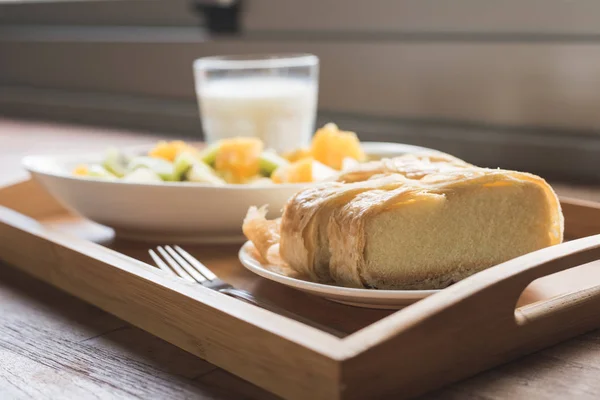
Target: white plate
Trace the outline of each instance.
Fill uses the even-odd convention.
[[[239,251],[239,258],[242,264],[249,270],[265,278],[316,296],[322,297],[335,302],[365,308],[392,309],[397,309],[402,308],[435,293],[439,292],[439,290],[385,290],[350,288],[317,283],[286,276],[280,274],[272,271],[273,267],[263,264],[261,260],[255,257],[256,251],[251,242],[246,242]]]
[[[242,242],[241,225],[248,208],[253,205],[269,205],[269,218],[278,217],[283,206],[290,197],[308,184],[286,184],[266,186],[232,185],[215,186],[208,184],[183,182],[134,183],[87,178],[74,176],[71,172],[76,165],[84,163],[98,163],[103,159],[103,153],[58,156],[28,156],[23,161],[25,168],[55,197],[69,209],[91,220],[115,229],[118,236],[132,239],[167,243],[212,242]],[[391,143],[368,142],[362,144],[367,154],[378,157],[390,157],[412,152],[431,151],[421,147]],[[151,146],[135,147],[138,152]]]

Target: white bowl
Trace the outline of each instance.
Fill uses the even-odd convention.
[[[231,185],[216,186],[207,184],[183,182],[134,183],[77,177],[70,172],[78,164],[100,162],[104,153],[81,155],[55,156],[27,156],[23,161],[25,168],[55,197],[67,208],[93,221],[113,228],[119,237],[168,243],[205,242],[242,242],[241,225],[248,208],[253,205],[258,206],[268,204],[270,219],[279,216],[284,205],[290,197],[308,184],[286,184],[267,186]],[[391,143],[368,142],[363,144],[366,154],[377,157],[390,157],[412,152],[432,151],[422,147]]]

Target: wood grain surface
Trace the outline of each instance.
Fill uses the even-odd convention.
[[[0,398],[202,398],[211,399],[248,398],[267,399],[273,396],[183,351],[100,310],[6,266],[0,265],[0,374]],[[430,398],[486,398],[490,399],[537,398],[597,398],[600,388],[598,377],[600,368],[600,334],[596,331],[453,385],[425,397]],[[18,165],[18,159],[33,148],[56,150],[67,131],[73,150],[78,145],[85,149],[112,144],[129,144],[147,141],[148,137],[125,133],[118,135],[96,129],[33,124],[0,120],[0,184],[20,178],[23,174]],[[561,194],[600,200],[600,190],[592,187],[574,189],[567,185],[557,186]]]

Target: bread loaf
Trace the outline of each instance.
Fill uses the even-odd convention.
[[[279,252],[283,261],[292,269],[315,281],[354,287],[385,289],[436,289],[445,287],[472,274],[526,253],[560,243],[563,237],[563,219],[558,199],[549,185],[541,178],[527,173],[479,168],[445,154],[422,154],[405,156],[363,164],[355,170],[340,174],[336,182],[328,182],[303,190],[290,199],[284,210],[280,225]]]

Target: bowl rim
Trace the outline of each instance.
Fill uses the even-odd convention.
[[[40,162],[56,162],[63,163],[68,162],[77,163],[94,162],[102,157],[104,153],[96,151],[87,153],[51,154],[36,154],[25,156],[20,163],[29,173],[68,180],[75,182],[91,182],[106,185],[126,185],[132,187],[168,187],[191,188],[204,188],[230,190],[249,190],[258,189],[265,190],[294,189],[299,190],[308,186],[317,185],[321,182],[307,183],[288,183],[265,185],[257,184],[253,185],[247,184],[232,184],[216,185],[208,183],[192,182],[171,182],[167,181],[157,182],[127,182],[120,180],[109,180],[91,177],[79,177],[66,170],[52,171],[40,167]],[[388,155],[393,158],[393,153],[399,155],[407,153],[432,152],[440,152],[437,150],[408,144],[388,142],[362,142],[361,144],[367,154],[384,158]],[[151,148],[153,144],[128,146],[122,148],[125,152],[142,151]]]

